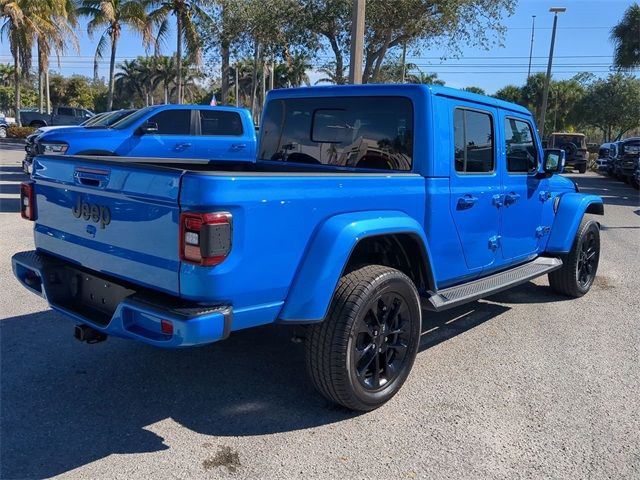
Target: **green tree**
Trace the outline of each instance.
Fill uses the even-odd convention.
[[[589,84],[585,94],[576,106],[574,115],[578,116],[584,125],[595,127],[602,131],[605,141],[615,140],[620,138],[626,133],[640,126],[640,83],[640,79],[628,74],[617,73],[609,75],[607,79],[599,79]]]
[[[87,28],[90,37],[98,30],[104,28],[97,45],[94,64],[94,77],[97,77],[98,62],[103,56],[104,51],[109,43],[111,47],[107,107],[108,111],[112,109],[114,92],[117,43],[120,38],[123,26],[127,26],[142,36],[144,48],[151,44],[153,26],[147,14],[148,1],[126,0],[82,0],[81,5],[78,10],[78,14],[90,18]]]
[[[186,47],[187,57],[191,62],[199,65],[201,58],[201,41],[197,27],[197,22],[207,23],[210,19],[206,11],[198,5],[200,2],[185,0],[151,0],[155,9],[150,13],[149,18],[157,28],[157,37],[160,42],[169,32],[168,24],[170,15],[174,15],[176,19],[176,36],[177,98],[178,103],[183,103],[183,86],[184,82],[183,73],[183,46]]]
[[[154,65],[153,70],[154,74],[154,78],[157,83],[157,85],[162,87],[163,101],[166,104],[170,103],[170,93],[172,88],[176,83],[176,75],[177,69],[175,63],[175,56],[170,57],[168,56],[160,56],[154,58]]]
[[[611,40],[614,45],[614,64],[618,69],[625,70],[631,69],[640,66],[640,5],[634,2],[625,12],[621,21],[612,28],[610,35]]]
[[[523,93],[522,88],[515,85],[507,85],[497,91],[493,96],[499,99],[518,104],[523,104]]]
[[[351,15],[352,0],[302,0],[303,10],[305,14],[306,26],[308,30],[327,42],[334,56],[334,61],[326,62],[320,70],[324,73],[328,82],[339,85],[346,83],[346,79],[344,71],[346,67],[345,60],[348,56],[350,45]],[[321,83],[326,80],[322,79],[316,83]]]
[[[59,55],[66,51],[68,42],[72,44],[74,48],[78,50],[78,40],[74,30],[77,26],[76,5],[75,0],[44,0],[39,4],[42,11],[42,15],[49,19],[48,23],[42,26],[41,30],[37,32],[38,80],[39,110],[43,111],[46,98],[46,111],[50,113],[51,109],[49,90],[49,69],[50,57],[53,51],[57,53],[59,66]]]
[[[406,80],[408,83],[437,85],[444,86],[445,82],[438,78],[438,73],[427,73],[417,69],[417,73],[412,73],[406,76]]]
[[[464,88],[463,89],[463,90],[471,93],[474,93],[482,95],[486,95],[486,94],[485,90],[479,87],[473,86],[469,86]]]
[[[0,16],[2,23],[0,30],[0,36],[9,39],[9,48],[14,61],[14,105],[16,124],[21,125],[20,117],[21,99],[21,79],[28,74],[31,67],[32,55],[32,49],[37,38],[45,32],[55,30],[52,19],[48,16],[41,0],[0,0]]]

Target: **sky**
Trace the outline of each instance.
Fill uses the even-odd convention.
[[[569,78],[580,71],[590,71],[599,76],[607,76],[612,58],[613,46],[609,40],[610,29],[621,19],[624,12],[633,2],[632,0],[559,0],[555,1],[539,0],[520,0],[513,15],[504,20],[507,31],[502,42],[503,46],[486,51],[475,47],[463,47],[458,58],[440,59],[448,53],[440,48],[423,50],[418,56],[410,55],[407,61],[415,64],[426,73],[434,72],[451,87],[460,88],[473,85],[482,88],[490,94],[507,84],[523,84],[527,75],[531,37],[532,15],[536,15],[532,72],[545,72],[549,53],[553,16],[548,10],[553,6],[567,6],[567,12],[559,15],[554,58],[553,76],[557,79]],[[99,36],[92,39],[86,34],[86,22],[82,22],[82,30],[80,34],[80,53],[71,52],[61,58],[61,69],[53,61],[52,69],[62,71],[64,75],[76,74],[93,76],[93,57]],[[139,36],[125,29],[118,45],[117,60],[131,59],[145,53]],[[175,33],[171,32],[161,54],[172,55],[175,49]],[[0,46],[0,62],[11,62],[8,43],[3,40]],[[100,66],[100,76],[108,75],[108,53]],[[309,72],[312,83],[322,76],[315,72]],[[330,58],[327,52],[316,64]]]

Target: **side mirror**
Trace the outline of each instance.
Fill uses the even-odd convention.
[[[141,134],[154,134],[158,132],[158,124],[154,122],[147,122],[141,126],[139,130]]]
[[[544,172],[548,175],[552,175],[556,173],[562,173],[564,169],[565,164],[566,154],[564,150],[560,149],[544,149],[544,162],[543,166]]]

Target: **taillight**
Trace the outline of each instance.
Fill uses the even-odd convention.
[[[232,217],[230,213],[226,212],[209,213],[188,212],[180,214],[180,256],[181,260],[205,266],[219,265],[228,255],[231,249],[231,225]]]
[[[20,190],[20,209],[21,217],[28,220],[33,221],[36,219],[36,210],[34,188],[34,182],[30,181],[21,183]]]

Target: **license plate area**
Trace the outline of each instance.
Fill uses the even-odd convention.
[[[125,298],[137,292],[136,291],[113,282],[69,266],[64,266],[46,274],[48,300],[52,305],[61,307],[101,325],[106,325],[110,321],[118,306]]]

